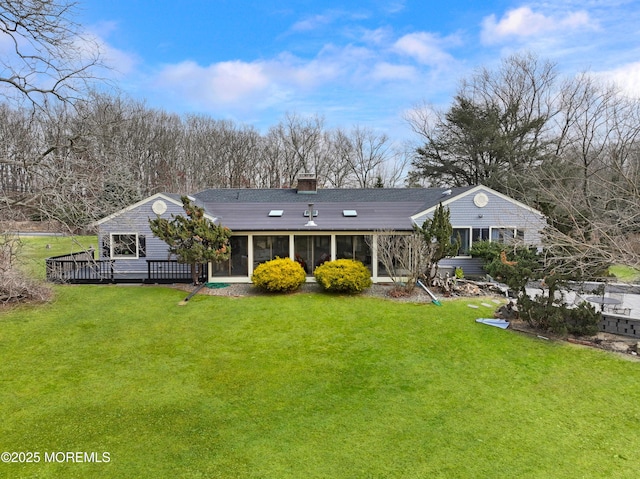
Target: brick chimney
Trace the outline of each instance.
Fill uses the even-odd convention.
[[[301,173],[298,178],[297,185],[297,194],[313,194],[317,193],[317,180],[315,175],[311,173]]]

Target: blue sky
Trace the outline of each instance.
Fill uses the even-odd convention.
[[[218,119],[229,119],[254,126],[262,131],[275,124],[288,112],[300,115],[321,115],[328,127],[367,126],[388,134],[393,140],[411,135],[403,116],[410,109],[424,102],[447,106],[459,82],[480,67],[495,67],[503,57],[518,51],[527,51],[557,63],[561,73],[569,75],[586,70],[619,84],[627,93],[640,97],[640,1],[592,0],[563,0],[527,3],[505,0],[465,1],[369,0],[354,2],[339,2],[326,0],[302,1],[185,0],[177,1],[127,0],[80,0],[78,21],[98,39],[107,62],[113,67],[112,79],[128,96],[146,101],[148,106],[179,113],[204,113]]]

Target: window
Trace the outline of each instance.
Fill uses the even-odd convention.
[[[313,274],[314,269],[327,261],[331,261],[331,237],[323,235],[322,236],[310,235],[300,235],[294,237],[295,253],[295,260],[302,265],[308,275]]]
[[[525,232],[524,230],[511,227],[507,228],[491,228],[491,241],[503,243],[508,243],[512,242],[516,239],[523,242]]]
[[[472,241],[475,242],[482,241],[486,241],[490,239],[489,228],[473,228],[472,233]]]
[[[275,257],[285,258],[289,258],[289,235],[284,235],[280,236],[253,236],[254,266],[259,264],[277,258]],[[233,253],[233,244],[232,246],[232,255]]]
[[[139,235],[135,233],[112,233],[110,236],[110,241],[108,247],[109,252],[108,257],[115,259],[135,259],[147,256],[146,255],[146,239],[144,235]],[[104,245],[103,250],[107,254],[107,245]]]
[[[232,236],[230,239],[231,254],[230,259],[222,262],[212,262],[212,276],[248,276],[248,236]]]
[[[477,242],[489,240],[493,242],[506,243],[514,242],[514,238],[519,241],[524,241],[525,230],[512,227],[494,227],[490,228],[453,228],[453,233],[451,239],[452,244],[458,239],[460,240],[460,247],[457,254],[459,256],[468,256],[473,243]]]
[[[471,246],[470,241],[470,228],[453,228],[453,234],[451,240],[452,243],[455,243],[456,241],[460,241],[460,243],[457,255],[460,256],[468,255]]]
[[[372,271],[372,261],[371,250],[369,246],[371,240],[369,236],[357,235],[336,235],[336,259],[354,259],[360,261]]]

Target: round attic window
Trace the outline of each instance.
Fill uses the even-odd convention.
[[[153,203],[152,208],[153,212],[158,215],[162,215],[167,209],[167,206],[165,202],[161,200],[157,200]]]
[[[476,194],[473,200],[473,201],[476,206],[481,208],[486,206],[488,204],[489,200],[488,196],[484,193],[479,193],[477,194]]]

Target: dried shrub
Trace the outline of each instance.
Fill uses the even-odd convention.
[[[404,298],[409,297],[412,295],[412,291],[406,288],[405,286],[401,285],[396,285],[388,292],[388,296],[392,298]]]
[[[19,251],[22,245],[20,239],[14,235],[9,233],[5,233],[0,236],[0,304],[7,304],[32,301],[44,302],[50,299],[52,294],[51,289],[44,284],[28,277],[19,269],[17,260]]]
[[[42,283],[27,277],[20,271],[16,269],[3,272],[0,282],[0,302],[5,304],[31,301],[40,302],[48,301],[51,297],[52,293],[51,289]]]
[[[297,290],[306,280],[306,275],[302,266],[289,258],[277,258],[258,265],[254,271],[252,277],[252,282],[257,286],[269,292],[291,292]]]

